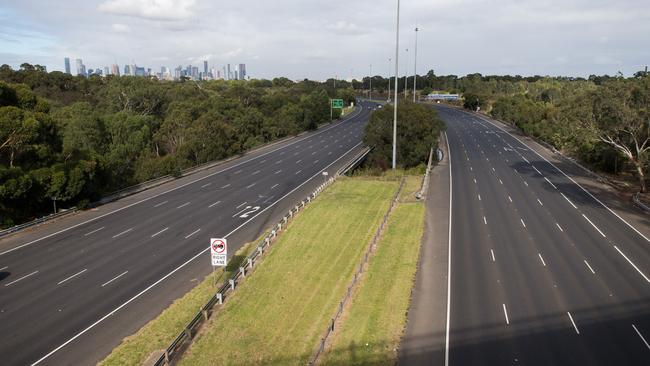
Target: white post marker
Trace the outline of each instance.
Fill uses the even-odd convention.
[[[227,266],[227,240],[224,238],[211,238],[210,240],[211,256],[211,260],[212,266]]]

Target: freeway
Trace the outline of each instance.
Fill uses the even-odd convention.
[[[649,365],[650,359],[650,243],[645,236],[602,204],[553,165],[489,119],[462,111],[440,106],[437,111],[447,124],[451,171],[450,228],[446,340],[444,361],[446,365]]]
[[[0,357],[3,365],[46,364],[95,364],[123,339],[158,314],[211,270],[207,249],[210,237],[228,237],[231,255],[245,242],[252,240],[322,182],[322,171],[336,171],[360,151],[363,129],[374,104],[363,102],[352,117],[316,131],[283,141],[213,168],[81,214],[18,234],[0,242]]]

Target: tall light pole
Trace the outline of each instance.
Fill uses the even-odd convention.
[[[397,0],[397,11],[396,34],[396,46],[395,57],[396,61],[395,66],[395,90],[394,94],[395,98],[394,103],[394,110],[393,133],[393,140],[392,163],[392,169],[395,170],[396,168],[396,149],[397,127],[397,110],[398,106],[397,89],[398,66],[399,44],[399,18],[400,0]]]
[[[390,102],[391,98],[390,99],[391,93],[391,80],[390,76],[391,64],[391,58],[388,58],[388,63],[389,61],[388,67],[388,97],[387,101]]]
[[[408,52],[408,48],[405,49],[406,53],[406,57],[405,72],[405,85],[404,96],[405,100],[406,100],[408,88],[408,67],[409,61]]]
[[[416,100],[416,88],[417,68],[417,37],[419,29],[416,25],[415,32],[415,38],[414,65],[414,70],[413,91],[413,101],[415,104]]]
[[[372,102],[372,64],[370,64],[370,70],[369,83],[369,87],[370,91],[369,94],[370,98],[369,98]]]

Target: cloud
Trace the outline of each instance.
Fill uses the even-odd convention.
[[[332,24],[328,24],[325,28],[338,34],[349,35],[358,35],[367,33],[368,31],[360,28],[359,26],[354,23],[349,22],[341,20]]]
[[[106,13],[129,16],[147,19],[168,21],[171,20],[185,20],[191,18],[193,15],[194,0],[107,0],[99,5],[99,10]]]
[[[118,33],[128,33],[132,30],[131,29],[128,25],[119,23],[114,23],[116,24],[112,24],[111,27],[112,31]]]

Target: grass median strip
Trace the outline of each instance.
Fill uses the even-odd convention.
[[[405,194],[400,197],[400,201],[389,218],[387,229],[379,242],[359,285],[354,291],[351,304],[346,310],[333,335],[334,337],[321,359],[320,365],[395,365],[399,343],[406,321],[412,285],[416,271],[421,239],[423,231],[425,208],[423,203],[410,201],[411,193],[418,188],[416,177],[409,177],[405,189]]]
[[[387,209],[398,185],[398,181],[381,181],[361,178],[353,179],[343,178],[328,189],[291,224],[253,274],[222,307],[217,315],[212,318],[181,361],[182,365],[303,364],[307,362],[338,304],[364,251]]]

